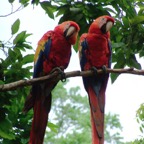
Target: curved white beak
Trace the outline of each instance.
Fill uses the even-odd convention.
[[[111,27],[112,29],[113,23],[114,22],[109,21],[106,23],[106,32],[110,31]]]
[[[77,29],[73,26],[70,26],[67,31],[66,36],[67,37],[71,36],[76,30]]]

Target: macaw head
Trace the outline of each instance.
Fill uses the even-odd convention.
[[[108,35],[109,38],[110,34],[109,32],[112,27],[114,23],[114,18],[113,18],[109,16],[105,15],[103,16],[98,17],[90,26],[89,30],[89,34],[90,33],[105,34]]]
[[[70,44],[73,45],[76,43],[78,33],[80,29],[78,25],[78,24],[73,21],[66,21],[62,23],[57,26],[54,31],[59,31],[59,33],[63,35]]]

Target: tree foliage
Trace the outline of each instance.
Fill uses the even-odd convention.
[[[139,109],[138,108],[136,115],[137,121],[140,125],[140,130],[143,134],[144,132],[144,103],[142,104],[141,105]]]
[[[118,1],[112,0],[84,0],[80,1],[72,0],[54,0],[41,2],[38,0],[19,0],[20,6],[17,10],[13,10],[13,6],[17,0],[8,0],[12,7],[12,11],[8,14],[4,15],[0,15],[0,17],[8,16],[32,4],[36,7],[37,5],[41,6],[49,17],[53,19],[60,17],[59,23],[60,23],[66,20],[74,20],[81,26],[80,34],[87,32],[89,26],[95,18],[101,15],[112,15],[116,21],[111,33],[111,37],[113,48],[113,56],[112,61],[115,68],[133,67],[137,69],[141,69],[141,65],[136,58],[144,56],[144,4],[143,0],[122,0]],[[52,110],[56,112],[54,116],[57,127],[53,123],[49,123],[49,126],[53,132],[52,132],[46,136],[53,142],[59,140],[62,144],[67,142],[72,143],[72,139],[79,143],[83,139],[87,144],[90,139],[85,139],[87,135],[89,135],[90,130],[88,106],[85,102],[86,98],[80,96],[78,92],[79,88],[73,88],[68,92],[60,85],[56,90],[54,99],[55,103]],[[25,99],[30,89],[26,87],[18,90],[5,92],[6,93],[0,93],[1,98],[0,105],[0,141],[4,144],[14,144],[18,143],[24,144],[28,141],[32,115],[32,111],[25,115],[21,113]],[[32,46],[27,42],[27,38],[31,35],[26,31],[19,31],[20,21],[18,18],[12,25],[11,30],[11,38],[6,41],[0,41],[0,49],[5,53],[6,57],[5,59],[0,58],[0,84],[9,83],[17,80],[29,78],[32,76],[31,72],[32,66],[27,65],[33,61],[33,54],[28,54],[24,56],[23,53],[27,50],[32,49]],[[112,115],[108,114],[106,117],[106,123],[108,123],[106,133],[106,139],[108,143],[115,141],[121,143],[122,139],[120,135],[121,126],[117,115]],[[137,120],[140,124],[140,129],[143,133],[144,123],[144,109],[143,103],[137,113]],[[119,75],[113,74],[111,76],[113,83]],[[137,139],[134,143],[140,144],[144,141],[142,136],[141,140]],[[109,130],[115,127],[114,133],[109,133]],[[67,130],[72,131],[72,133],[67,133]],[[63,97],[68,100],[64,102]],[[74,47],[77,52],[77,45]],[[59,104],[64,103],[64,106]],[[55,134],[57,130],[59,133]],[[57,95],[61,93],[61,96]],[[72,126],[70,130],[68,128]]]
[[[27,140],[29,136],[30,124],[30,120],[32,116],[32,112],[27,115],[22,114],[22,110],[26,95],[28,94],[29,90],[29,88],[25,87],[26,88],[21,88],[17,90],[13,91],[9,91],[0,94],[1,98],[0,105],[1,105],[0,110],[0,139],[2,143],[7,144],[9,143],[14,144],[18,143],[25,144],[27,143]],[[7,57],[3,60],[1,57],[0,62],[0,84],[9,83],[13,81],[14,81],[31,77],[31,73],[30,71],[32,68],[32,66],[28,66],[27,64],[33,62],[33,54],[30,54],[23,56],[22,52],[32,48],[26,40],[27,37],[31,35],[24,31],[18,33],[20,22],[18,18],[14,23],[11,28],[11,32],[13,39],[13,43],[7,42],[3,45],[4,48],[8,48],[7,55]],[[16,36],[13,34],[17,34]]]

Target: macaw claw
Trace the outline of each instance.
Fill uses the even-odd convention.
[[[106,68],[107,68],[104,64],[102,67],[103,74],[106,74],[107,72]]]
[[[91,69],[93,72],[96,77],[98,73],[97,71],[97,68],[93,66],[92,68],[91,66]]]
[[[62,82],[66,82],[66,77],[64,72],[61,67],[55,67],[55,69],[54,67],[50,73],[56,72],[57,71],[61,76],[61,80]]]
[[[62,82],[66,82],[66,76],[64,72],[65,71],[62,71],[61,76],[61,80]]]
[[[97,68],[93,66],[94,67],[91,67],[90,71],[91,69],[96,77],[98,73],[97,69],[98,70]],[[107,72],[106,68],[108,68],[104,65],[103,64],[102,69],[103,74],[106,74]]]

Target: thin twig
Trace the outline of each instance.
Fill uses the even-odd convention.
[[[9,14],[1,15],[0,16],[1,17],[6,17],[11,15],[23,9],[24,8],[22,4],[20,7],[19,7],[14,11],[13,12],[13,7],[12,5],[12,9],[10,13]]]
[[[61,80],[61,75],[57,72],[53,72],[55,73],[52,73],[48,75],[42,77],[30,79],[29,80],[23,79],[25,80],[21,80],[7,84],[0,85],[0,92],[8,91],[10,90],[14,90],[20,87],[28,86],[31,85],[44,82],[46,81],[50,81],[57,82],[60,80]],[[144,70],[134,70],[133,68],[121,69],[111,69],[107,68],[106,71],[107,73],[111,73],[124,74],[122,73],[131,74],[140,75],[144,75]],[[92,76],[93,75],[93,71],[89,70],[87,71],[76,71],[66,72],[65,75],[66,78],[76,77],[80,76],[79,77],[83,76],[84,77]],[[98,70],[98,74],[103,73],[102,69]]]

